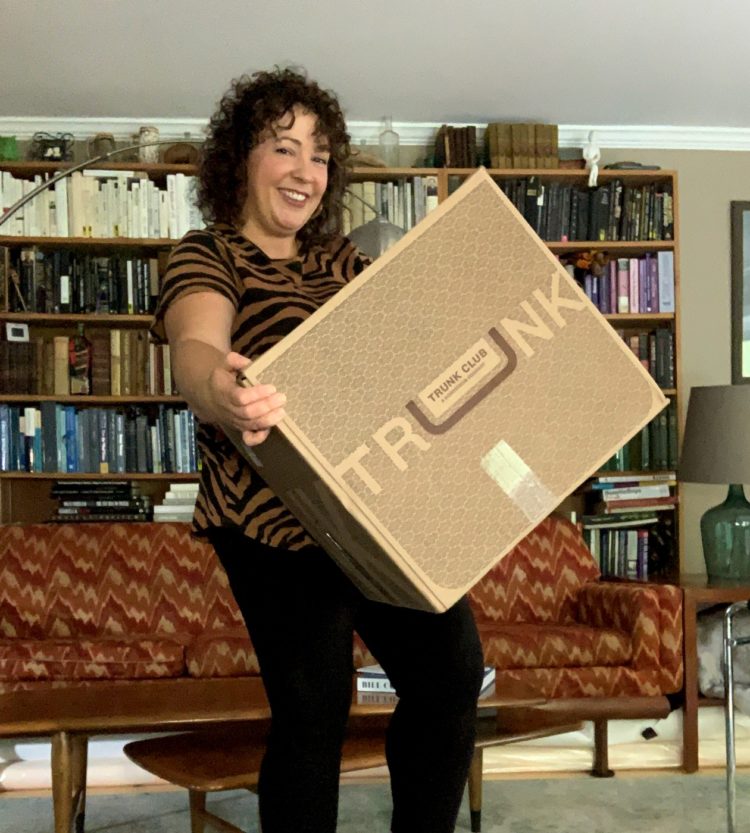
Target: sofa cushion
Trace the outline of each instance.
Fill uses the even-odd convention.
[[[246,631],[239,629],[209,632],[198,637],[186,648],[186,664],[188,675],[195,678],[228,677],[258,675],[260,671],[256,653]]]
[[[0,640],[0,680],[31,681],[105,679],[149,679],[179,677],[184,674],[184,646],[175,640],[156,638],[96,638],[92,639],[48,639],[42,640],[22,639]]]
[[[495,624],[491,628],[479,626],[486,663],[500,669],[517,669],[578,667],[627,665],[631,658],[632,648],[628,635],[616,630],[590,627],[583,625],[511,625]]]

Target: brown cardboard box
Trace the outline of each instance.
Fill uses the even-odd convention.
[[[480,170],[397,244],[292,333],[247,368],[250,383],[271,382],[288,396],[287,418],[265,443],[250,449],[233,437],[286,505],[370,598],[415,608],[443,611],[465,593],[515,544],[666,405],[666,399],[643,367],[485,172]]]

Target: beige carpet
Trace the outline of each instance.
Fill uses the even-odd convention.
[[[612,779],[599,780],[583,775],[541,780],[495,780],[484,783],[483,833],[713,833],[726,831],[725,778],[721,775],[653,775],[622,774]],[[186,793],[181,790],[90,795],[86,821],[86,833],[190,833]],[[390,809],[388,784],[343,785],[341,793],[338,833],[388,833]],[[0,833],[48,833],[52,829],[50,800],[46,798],[23,798],[10,793],[0,796]],[[209,796],[213,809],[250,833],[258,832],[255,797],[242,791]],[[750,830],[750,773],[738,777],[738,833]],[[458,820],[457,833],[469,831],[469,812],[465,803]]]

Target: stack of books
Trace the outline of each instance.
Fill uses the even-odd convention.
[[[197,483],[178,482],[170,484],[162,503],[153,507],[153,519],[158,522],[175,521],[183,521],[188,522],[192,520],[199,487]]]
[[[604,576],[647,579],[655,539],[663,525],[661,513],[670,512],[676,507],[677,497],[673,492],[676,482],[675,471],[668,471],[652,474],[639,473],[601,476],[592,482],[591,487],[598,499],[591,513],[581,517],[584,538]]]
[[[491,168],[505,169],[510,168],[559,168],[558,143],[558,126],[554,124],[520,123],[495,123],[488,123],[485,133],[485,155]]]
[[[386,674],[380,665],[368,665],[357,669],[356,678],[357,699],[359,703],[372,703],[391,702],[396,692]],[[485,697],[493,692],[496,675],[496,668],[485,665],[480,697]]]
[[[54,482],[49,494],[59,502],[51,518],[51,522],[64,523],[76,522],[147,521],[152,518],[152,502],[150,496],[141,494],[139,482],[127,480],[94,481],[90,480],[66,480]]]
[[[678,500],[672,491],[676,485],[676,475],[673,470],[655,473],[646,473],[602,475],[591,482],[591,489],[598,493],[599,499],[595,506],[595,513],[610,515],[632,512],[634,510],[651,512],[668,509],[673,509]]]

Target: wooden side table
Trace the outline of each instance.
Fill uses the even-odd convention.
[[[683,592],[683,630],[684,678],[683,751],[683,770],[689,773],[696,772],[699,767],[698,711],[699,705],[697,637],[697,614],[700,605],[727,604],[738,601],[750,600],[750,581],[710,581],[703,575],[680,575],[679,584]],[[718,703],[722,701],[710,700],[707,702]]]

